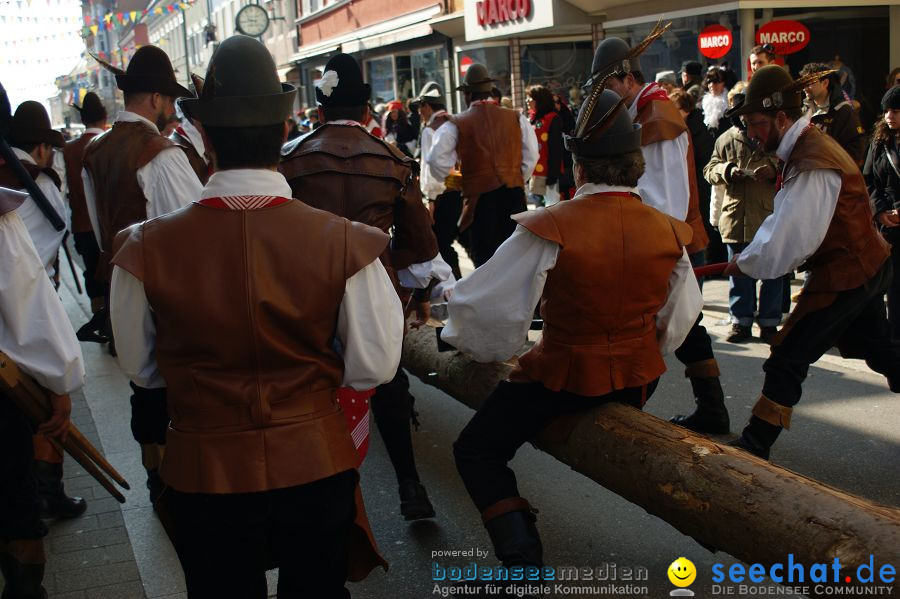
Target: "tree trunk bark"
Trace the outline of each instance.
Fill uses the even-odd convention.
[[[879,505],[815,481],[622,404],[607,404],[591,411],[555,420],[533,441],[535,445],[577,471],[674,526],[684,534],[751,564],[786,563],[790,553],[794,562],[805,566],[805,586],[815,588],[808,575],[813,564],[828,564],[828,584],[835,585],[832,565],[837,557],[840,561],[840,581],[849,575],[858,586],[857,567],[869,564],[870,555],[874,555],[874,586],[880,585],[878,571],[882,564],[900,565],[900,510]],[[424,382],[442,390],[475,410],[511,369],[511,364],[480,364],[458,351],[438,353],[433,327],[424,327],[405,336],[402,365]],[[898,588],[896,580],[885,585]]]

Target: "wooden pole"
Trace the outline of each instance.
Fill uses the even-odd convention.
[[[772,464],[622,404],[608,404],[587,412],[561,418],[550,424],[532,443],[557,459],[700,542],[751,564],[785,563],[788,554],[794,554],[794,562],[811,566],[817,563],[832,564],[838,557],[843,571],[854,576],[857,566],[868,563],[871,554],[879,564],[900,564],[900,509],[882,506]],[[408,332],[404,342],[402,365],[424,382],[442,390],[475,410],[512,368],[510,364],[479,364],[460,352],[437,352],[434,328],[427,326]],[[887,586],[899,587],[897,580]]]

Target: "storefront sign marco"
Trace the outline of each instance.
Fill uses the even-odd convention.
[[[464,0],[464,15],[466,40],[471,41],[517,35],[524,32],[552,28],[562,19],[567,21],[568,14],[567,7],[561,6],[569,4],[564,0]]]
[[[800,22],[789,20],[776,20],[764,24],[756,33],[756,44],[770,44],[774,46],[776,54],[781,55],[791,54],[800,51],[810,43],[810,30]]]
[[[733,44],[733,37],[731,31],[721,25],[714,24],[705,28],[698,37],[698,48],[703,55],[709,58],[716,59],[724,57],[729,51]]]
[[[482,26],[490,25],[496,23],[503,23],[525,19],[531,14],[532,7],[531,0],[476,0],[476,12],[478,24]]]

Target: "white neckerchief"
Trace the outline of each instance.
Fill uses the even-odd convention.
[[[589,195],[603,193],[608,193],[612,192],[617,193],[630,193],[639,196],[637,188],[622,186],[611,186],[606,184],[590,183],[585,183],[577,189],[576,193],[572,199],[573,200]]]
[[[133,112],[125,110],[118,113],[114,122],[141,122],[152,128],[152,130],[158,134],[159,130],[155,123],[144,117]]]
[[[785,163],[793,150],[796,143],[800,136],[806,129],[810,122],[809,117],[805,116],[795,122],[784,135],[776,151],[777,157]]]

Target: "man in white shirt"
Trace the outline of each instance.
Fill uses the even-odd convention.
[[[451,188],[445,187],[446,180],[435,179],[425,159],[431,150],[436,132],[443,126],[450,121],[451,117],[446,109],[445,99],[441,88],[436,82],[428,82],[416,100],[422,124],[420,147],[421,151],[420,185],[423,196],[426,200],[434,222],[433,229],[441,256],[451,268],[454,276],[458,281],[461,277],[458,255],[453,245],[459,233],[458,222],[462,212],[462,198],[458,184]]]
[[[705,249],[709,241],[699,209],[699,202],[690,133],[684,120],[663,89],[654,83],[644,83],[639,56],[647,47],[665,31],[667,27],[658,27],[643,41],[632,48],[623,40],[613,37],[606,38],[598,46],[593,59],[591,81],[604,81],[606,86],[620,95],[625,100],[631,118],[642,126],[642,148],[646,169],[638,184],[639,194],[644,202],[668,215],[686,222],[693,229],[693,238],[687,250],[695,267],[705,262]],[[719,377],[720,373],[708,333],[701,324],[702,313],[682,345],[674,353],[685,366],[685,375],[690,381],[697,407],[693,414],[675,416],[671,421],[697,432],[723,434],[729,432],[730,422]]]
[[[790,427],[793,406],[799,401],[809,366],[835,345],[844,357],[864,359],[870,368],[886,376],[891,391],[900,393],[900,342],[892,339],[882,299],[892,277],[889,246],[875,229],[865,181],[852,157],[831,137],[821,132],[803,115],[801,89],[824,75],[819,71],[794,82],[788,72],[775,64],[756,70],[748,87],[744,103],[729,110],[725,116],[744,116],[748,136],[769,152],[775,151],[782,165],[777,179],[774,213],[767,217],[748,246],[732,260],[725,274],[735,276],[746,274],[757,279],[774,279],[798,268],[809,272],[796,306],[772,343],[771,355],[763,366],[765,377],[762,392],[753,409],[749,424],[732,444],[766,459],[782,429]]]
[[[454,116],[436,131],[431,149],[425,157],[432,179],[443,182],[459,162],[462,175],[462,194],[465,200],[460,227],[461,233],[469,229],[471,257],[476,267],[486,262],[516,228],[509,216],[526,210],[524,186],[539,158],[538,143],[533,127],[524,115],[502,107],[491,96],[492,85],[496,80],[491,78],[486,67],[477,63],[469,66],[463,83],[458,89],[462,90],[468,107],[466,111]]]
[[[84,371],[81,350],[64,309],[48,278],[30,237],[15,208],[25,201],[25,195],[0,187],[0,350],[51,393],[52,418],[38,427],[38,433],[53,438],[63,438],[68,430],[71,405],[69,394],[83,386]],[[33,456],[32,425],[9,398],[0,393],[0,495],[0,570],[5,580],[4,596],[30,598],[46,597],[42,584],[45,560],[42,539],[47,533],[47,526],[40,520],[41,506],[32,469]]]
[[[693,233],[687,224],[643,204],[635,188],[645,164],[641,154],[641,126],[633,124],[620,97],[598,85],[585,103],[573,137],[566,136],[566,148],[574,154],[574,173],[578,191],[572,200],[514,216],[518,227],[487,263],[458,283],[449,303],[449,317],[441,339],[485,362],[508,360],[525,342],[535,304],[540,300],[544,327],[541,339],[523,355],[507,381],[500,382],[453,444],[457,467],[490,535],[496,554],[504,566],[543,567],[542,547],[531,505],[519,495],[515,474],[507,465],[518,449],[556,416],[584,411],[613,400],[642,408],[665,370],[663,355],[681,344],[702,308],[702,298],[684,248]]]
[[[295,95],[293,86],[279,83],[274,61],[260,41],[235,35],[221,43],[212,60],[201,97],[181,102],[186,116],[198,124],[216,171],[193,203],[177,211],[130,227],[118,235],[111,292],[112,325],[119,343],[119,362],[133,383],[146,388],[165,388],[171,423],[160,422],[167,446],[159,471],[168,488],[163,496],[177,532],[174,539],[190,597],[259,597],[266,594],[265,570],[279,567],[279,596],[342,597],[347,579],[359,580],[385,561],[377,553],[358,488],[357,454],[346,420],[335,399],[339,386],[367,390],[393,379],[399,362],[404,324],[399,298],[379,257],[390,239],[381,231],[310,207],[292,198],[289,184],[276,169]]]
[[[50,204],[51,208],[64,220],[66,212],[64,200],[60,191],[61,181],[51,166],[55,147],[61,150],[65,145],[63,136],[51,128],[49,116],[41,103],[33,101],[25,101],[17,108],[10,125],[9,140],[15,154]],[[59,249],[66,231],[55,229],[33,198],[29,196],[17,210],[29,233],[48,276],[52,279],[56,278],[56,266]],[[0,167],[0,185],[13,189],[22,189],[26,187],[19,180],[12,166],[4,163]]]

